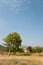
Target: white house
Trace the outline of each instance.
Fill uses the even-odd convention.
[[[24,48],[24,52],[27,53],[29,53],[29,49],[28,51],[27,48]]]

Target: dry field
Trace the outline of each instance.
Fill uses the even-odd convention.
[[[41,56],[14,56],[10,55],[12,56],[4,55],[0,55],[0,60],[26,60],[30,61],[34,62],[32,61],[37,62],[35,61],[43,63],[43,56],[39,57]]]
[[[0,55],[0,65],[43,65],[43,57],[37,56],[15,56],[9,55],[11,56],[7,55]]]

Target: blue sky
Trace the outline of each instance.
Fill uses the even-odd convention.
[[[36,45],[41,46],[43,46],[43,0],[0,0],[0,44],[3,44],[3,38],[7,36],[7,34],[11,33],[12,32],[18,32],[21,36],[23,43],[22,41],[22,45],[27,45],[31,46],[29,45],[34,46],[38,46]]]

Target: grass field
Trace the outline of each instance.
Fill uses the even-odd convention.
[[[43,65],[43,57],[35,56],[11,56],[5,55],[7,56],[1,55],[0,56],[0,65]]]
[[[0,60],[0,65],[43,65],[43,64],[39,62],[35,62],[24,60]]]

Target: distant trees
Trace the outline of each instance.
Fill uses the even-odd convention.
[[[36,47],[28,46],[27,49],[32,53],[39,53],[43,52],[43,47],[37,46]]]
[[[34,46],[34,51],[38,53],[42,52],[42,48],[40,46],[36,46],[35,48]]]
[[[8,33],[7,37],[6,37],[3,39],[5,43],[4,44],[6,47],[8,52],[15,52],[19,50],[19,46],[21,46],[21,44],[22,40],[20,36],[17,32],[14,32],[9,34]]]

